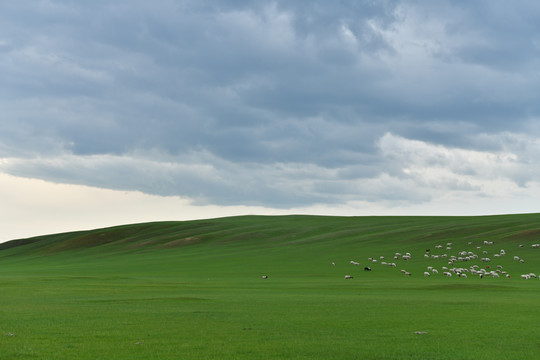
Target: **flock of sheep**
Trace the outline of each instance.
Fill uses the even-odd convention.
[[[435,246],[435,252],[430,249],[426,249],[423,257],[439,264],[438,266],[427,266],[423,274],[424,277],[436,276],[440,274],[447,277],[456,276],[462,278],[467,278],[471,276],[476,276],[480,278],[488,277],[497,278],[505,278],[510,279],[512,276],[504,269],[502,265],[492,265],[494,260],[495,261],[508,255],[504,249],[493,251],[494,241],[483,241],[481,246],[474,246],[472,242],[468,242],[468,250],[464,250],[458,251],[456,255],[447,254],[452,250],[453,243],[449,242],[444,246],[439,244]],[[367,259],[371,264],[377,264],[374,266],[387,266],[397,268],[400,262],[400,273],[407,277],[413,274],[404,269],[404,265],[414,257],[408,252],[404,254],[397,252],[393,255],[392,260],[388,260],[383,256],[375,257],[371,257]],[[540,274],[530,273],[525,273],[520,276],[521,279],[527,279],[540,278]],[[525,260],[517,256],[513,256],[513,261],[525,264]],[[354,266],[360,266],[360,262],[352,260],[349,263]],[[365,266],[363,271],[372,271],[371,267]],[[540,248],[540,244],[532,244],[532,248]],[[353,279],[353,275],[345,275],[345,279]],[[521,249],[525,245],[519,245]],[[331,266],[335,266],[334,261]],[[480,261],[480,265],[475,263]]]

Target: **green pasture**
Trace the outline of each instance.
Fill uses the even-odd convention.
[[[476,217],[386,217],[248,216],[195,221],[139,224],[20,240],[0,244],[0,359],[476,359],[540,359],[540,279],[522,280],[519,275],[526,273],[540,274],[540,250],[530,246],[540,242],[540,214]],[[423,257],[426,250],[454,255],[463,250],[491,256],[492,262],[471,261],[456,263],[459,267],[501,265],[513,278],[444,277],[440,274],[424,278],[423,273],[429,265],[439,269],[448,265],[446,260]],[[395,252],[412,254],[411,260],[393,259]],[[502,249],[508,254],[498,258],[492,257]],[[384,260],[396,263],[396,267],[380,264]],[[402,268],[413,274],[409,278],[401,273]],[[494,245],[483,245],[483,240],[494,241]],[[379,259],[378,264],[367,260],[371,257]],[[526,262],[514,261],[513,256],[518,256]],[[364,266],[371,266],[372,272],[363,271]],[[351,260],[359,262],[360,266],[350,265]],[[345,280],[347,273],[355,278]]]

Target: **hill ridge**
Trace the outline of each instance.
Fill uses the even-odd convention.
[[[8,241],[0,244],[0,255],[51,254],[68,251],[81,251],[98,248],[103,251],[124,251],[142,249],[169,249],[175,247],[190,246],[208,243],[232,245],[249,242],[264,246],[284,244],[297,244],[309,242],[323,242],[339,238],[341,242],[370,241],[380,241],[385,238],[407,243],[435,241],[439,239],[456,238],[480,240],[486,238],[508,241],[526,241],[540,238],[540,214],[517,214],[513,215],[467,216],[353,216],[289,215],[249,215],[185,221],[160,221],[121,225],[90,230],[69,232]]]

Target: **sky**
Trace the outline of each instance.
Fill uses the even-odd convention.
[[[246,214],[397,215],[480,215],[540,212],[540,2],[529,0],[427,1],[219,0],[102,0],[90,1],[54,0],[0,1],[0,241],[50,233],[148,221],[197,219]]]

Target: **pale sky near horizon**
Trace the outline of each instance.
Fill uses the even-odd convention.
[[[147,221],[194,219],[246,214],[401,215],[478,215],[540,212],[540,3],[533,1],[338,1],[158,0],[154,1],[126,0],[79,2],[63,0],[0,1],[0,242],[34,235]]]

